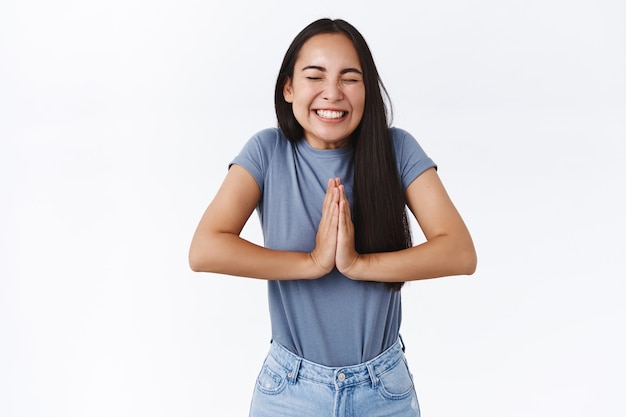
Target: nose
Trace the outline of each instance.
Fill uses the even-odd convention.
[[[326,84],[323,93],[323,99],[330,101],[340,101],[343,97],[343,92],[340,85],[339,80],[334,80],[330,79]]]

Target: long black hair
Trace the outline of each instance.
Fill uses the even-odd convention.
[[[399,250],[412,246],[411,235],[406,210],[406,202],[396,163],[389,126],[391,115],[391,102],[377,71],[372,54],[364,38],[355,27],[343,20],[320,19],[308,25],[294,38],[285,55],[278,75],[275,90],[275,108],[279,127],[290,141],[295,142],[303,137],[303,129],[293,114],[292,104],[285,101],[283,94],[285,83],[293,77],[295,62],[304,43],[315,35],[333,33],[343,34],[351,40],[359,57],[362,69],[365,89],[365,104],[362,120],[350,137],[354,148],[354,174],[352,219],[355,227],[355,245],[358,253],[373,253]],[[400,290],[403,282],[394,282],[387,285],[394,290]]]

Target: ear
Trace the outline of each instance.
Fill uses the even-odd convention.
[[[293,90],[292,81],[290,77],[286,77],[283,89],[283,94],[284,100],[288,103],[292,103],[293,101]]]

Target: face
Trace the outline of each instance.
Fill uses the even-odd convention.
[[[295,64],[293,77],[286,81],[283,92],[284,99],[292,105],[294,116],[303,128],[305,140],[313,147],[319,149],[331,149],[348,145],[351,135],[358,126],[363,116],[365,97],[365,90],[362,71],[358,55],[351,41],[344,34],[320,34],[312,37],[303,44]]]

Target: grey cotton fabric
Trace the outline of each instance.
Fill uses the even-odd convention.
[[[401,292],[389,290],[383,283],[352,281],[335,269],[317,280],[268,281],[268,297],[273,340],[304,359],[327,366],[345,366],[359,364],[374,358],[394,344],[398,339],[401,321]],[[254,177],[261,191],[262,196],[257,208],[262,228],[265,246],[272,249],[308,252],[314,250],[316,231],[322,215],[322,204],[329,178],[339,177],[344,185],[348,199],[352,205],[353,166],[351,146],[327,150],[314,149],[303,139],[292,144],[278,128],[268,128],[251,137],[231,163],[240,165]],[[405,189],[424,171],[437,165],[426,154],[413,136],[400,128],[391,128],[393,145],[399,174]]]

